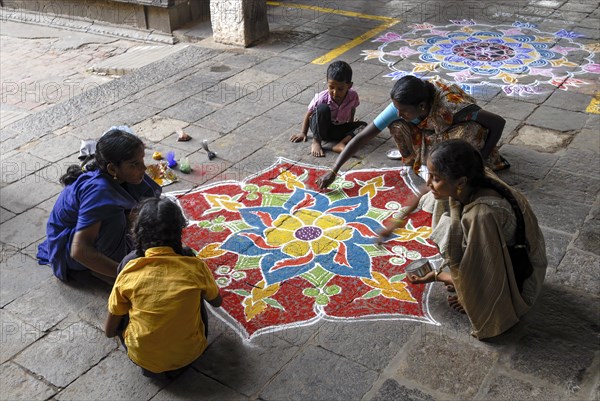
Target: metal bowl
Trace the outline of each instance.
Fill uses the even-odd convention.
[[[428,273],[432,271],[432,267],[428,259],[422,258],[423,259],[418,259],[410,263],[405,267],[405,271],[407,275],[412,276],[410,275],[415,275],[419,277],[423,277]]]

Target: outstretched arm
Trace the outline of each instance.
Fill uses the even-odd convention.
[[[381,132],[373,123],[370,123],[347,144],[336,160],[331,172],[329,172],[322,176],[317,181],[317,185],[322,189],[327,188],[334,180],[337,173],[347,160],[351,157],[369,141]]]
[[[409,198],[403,211],[401,218],[392,220],[385,228],[378,233],[379,235],[377,241],[378,244],[381,244],[387,240],[392,234],[395,230],[402,227],[406,224],[408,216],[418,208],[421,198],[431,190],[425,185],[419,188],[419,193]]]
[[[475,121],[479,123],[488,129],[488,134],[486,140],[482,149],[481,154],[484,159],[487,158],[500,139],[506,122],[502,117],[493,113],[483,110],[479,110]]]
[[[309,110],[305,115],[304,117],[300,134],[294,134],[290,137],[290,141],[295,142],[304,142],[307,140],[307,136],[309,127],[310,119],[313,113]]]

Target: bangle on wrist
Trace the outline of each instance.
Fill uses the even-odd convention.
[[[442,271],[441,269],[439,270],[435,270],[434,277],[434,281],[439,281],[438,278],[438,277]]]

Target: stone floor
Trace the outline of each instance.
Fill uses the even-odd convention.
[[[332,6],[309,0],[300,2],[320,9],[298,9],[298,3],[269,7],[270,40],[250,49],[235,49],[214,44],[209,37],[119,78],[97,77],[85,71],[91,62],[117,55],[138,44],[113,39],[36,31],[31,26],[2,22],[2,111],[18,111],[28,114],[3,124],[0,133],[1,180],[0,185],[0,340],[0,399],[80,400],[85,399],[330,400],[598,400],[600,388],[599,318],[600,114],[591,106],[599,89],[598,74],[580,75],[588,82],[527,97],[511,97],[494,90],[476,94],[479,104],[507,119],[501,152],[513,165],[501,177],[525,193],[535,210],[546,239],[549,268],[543,293],[532,311],[508,333],[490,341],[479,342],[470,337],[468,318],[451,312],[445,302],[445,290],[435,285],[430,294],[431,313],[440,326],[408,321],[340,322],[320,321],[310,326],[269,333],[245,342],[217,318],[211,319],[208,350],[192,369],[171,383],[144,378],[115,342],[102,333],[109,287],[83,274],[67,285],[54,278],[48,268],[36,265],[36,246],[44,237],[46,219],[61,188],[57,180],[67,166],[75,162],[80,139],[96,138],[111,125],[128,124],[144,139],[151,151],[173,149],[190,159],[194,172],[164,190],[184,190],[211,182],[243,178],[272,164],[277,156],[330,167],[336,155],[317,160],[308,155],[309,144],[291,144],[286,138],[298,131],[309,99],[324,86],[325,66],[310,62],[380,23],[321,11]],[[388,31],[405,33],[413,23],[447,24],[448,19],[472,19],[490,24],[505,24],[516,20],[539,24],[543,32],[574,31],[586,35],[575,40],[597,47],[599,8],[597,1],[574,0],[468,3],[357,0],[335,3],[338,9],[402,19]],[[362,50],[375,50],[380,44],[367,41],[339,56],[354,67],[354,85],[362,98],[357,117],[369,121],[389,103],[390,69],[376,58],[366,60]],[[11,82],[39,86],[73,77],[91,86],[84,92],[34,104],[12,100]],[[398,165],[384,155],[394,144],[386,131],[357,154],[342,170]],[[200,145],[205,138],[219,157],[209,162]],[[194,137],[190,142],[176,142],[178,128]],[[574,70],[589,61],[580,59]]]

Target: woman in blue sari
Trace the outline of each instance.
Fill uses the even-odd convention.
[[[161,188],[149,177],[145,174],[144,153],[144,145],[138,137],[121,129],[111,129],[100,138],[96,146],[95,155],[89,156],[83,163],[83,167],[76,165],[71,166],[60,180],[65,188],[59,196],[48,219],[46,240],[39,245],[37,257],[40,264],[46,264],[51,266],[56,277],[67,282],[69,270],[91,270],[93,274],[107,282],[113,282],[117,274],[117,267],[122,258],[132,250],[133,245],[128,233],[129,214],[142,198],[160,196]]]

